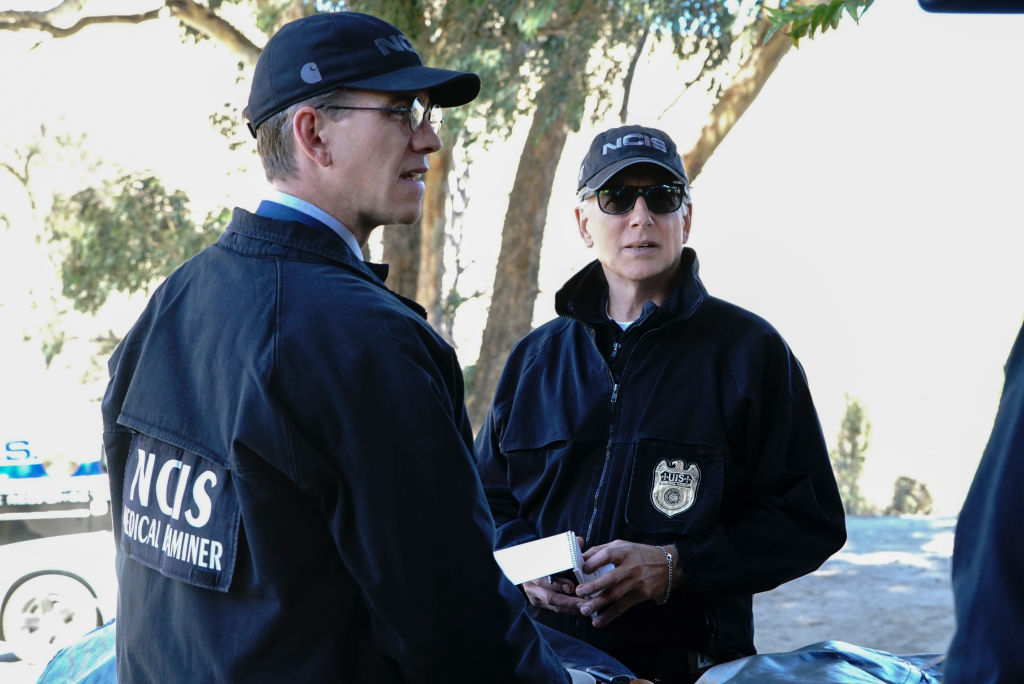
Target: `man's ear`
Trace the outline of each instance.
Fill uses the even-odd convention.
[[[682,232],[682,241],[684,245],[687,242],[689,237],[691,225],[693,209],[692,204],[686,204],[686,210]]]
[[[311,106],[303,106],[296,111],[292,119],[292,133],[297,151],[319,166],[329,166],[331,162],[331,156],[330,151],[322,135],[324,120],[319,111]]]
[[[587,224],[588,220],[581,208],[578,206],[574,209],[580,235],[586,246],[589,248],[593,247],[594,243],[592,237],[587,229]]]

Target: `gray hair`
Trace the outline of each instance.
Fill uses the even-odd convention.
[[[297,170],[294,157],[295,147],[291,129],[293,116],[298,109],[305,106],[317,108],[331,104],[345,104],[350,98],[348,89],[340,88],[313,97],[290,106],[266,119],[257,130],[257,152],[262,162],[267,180],[272,181],[276,179],[283,180],[293,178]],[[344,110],[332,110],[328,115],[344,115]]]

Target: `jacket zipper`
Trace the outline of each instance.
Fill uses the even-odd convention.
[[[592,533],[599,509],[599,499],[605,483],[610,460],[612,439],[616,429],[615,414],[618,395],[621,383],[615,377],[609,365],[607,370],[613,381],[613,385],[609,408],[610,419],[605,454],[600,479],[593,498],[593,510],[589,521],[584,539],[585,548],[590,545]],[[656,327],[643,332],[633,344],[632,348],[635,350],[644,338],[657,332],[660,328]],[[610,360],[614,360],[621,348],[621,343],[615,342],[610,355]],[[625,378],[630,358],[627,358],[620,374],[620,378]],[[592,327],[587,326],[592,341],[600,356],[600,351],[597,347]]]
[[[612,393],[609,404],[609,425],[604,460],[600,477],[593,499],[593,510],[588,523],[584,541],[584,548],[589,547],[592,534],[599,508],[598,503],[605,482],[610,461],[612,440],[616,427],[614,419],[620,384],[613,374],[610,364],[606,363],[606,369],[612,382]],[[598,356],[603,358],[596,342],[596,334],[593,327],[571,314],[562,314],[566,317],[576,321],[584,327]],[[572,635],[581,639],[583,618],[577,616],[573,622]],[[622,347],[621,343],[615,341],[610,354],[610,360],[614,360]],[[639,344],[647,335],[657,331],[657,328],[643,332],[634,345]],[[629,360],[627,359],[620,376],[624,377]]]
[[[613,379],[613,387],[610,401],[609,412],[612,418],[609,424],[609,428],[605,454],[600,479],[593,498],[593,511],[588,524],[584,540],[584,546],[589,547],[595,521],[599,510],[598,505],[600,495],[603,489],[610,461],[612,437],[615,431],[614,414],[620,384]]]
[[[593,499],[593,509],[584,538],[584,547],[589,546],[594,524],[598,511],[598,501],[606,478],[608,465],[610,461],[611,439],[615,429],[614,418],[614,411],[619,389],[619,384],[613,374],[610,365],[605,364],[606,370],[612,382],[612,393],[610,401],[610,414],[609,427],[604,460],[598,485],[595,491]],[[596,334],[592,326],[576,316],[571,314],[562,314],[582,325],[588,336],[595,351],[599,357],[603,357],[596,342]],[[620,343],[615,342],[610,355],[613,360],[621,347]],[[577,627],[580,622],[577,618]]]

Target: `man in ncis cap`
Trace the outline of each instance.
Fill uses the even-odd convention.
[[[568,682],[566,671],[527,615],[524,598],[501,573],[492,556],[493,521],[474,467],[471,431],[463,405],[463,381],[455,352],[426,324],[422,309],[384,286],[385,267],[362,262],[360,248],[377,225],[413,222],[420,214],[429,154],[439,149],[440,107],[463,105],[478,95],[477,75],[426,67],[400,29],[369,15],[344,12],[310,16],[288,24],[270,39],[256,66],[246,114],[272,189],[254,214],[238,208],[220,240],[177,269],[158,289],[109,362],[110,382],[103,402],[104,438],[114,505],[119,589],[116,655],[118,682]]]
[[[573,275],[554,296],[557,318],[528,333],[510,353],[487,418],[477,437],[478,467],[497,525],[499,549],[571,529],[580,534],[584,573],[611,570],[579,584],[558,577],[527,582],[522,586],[541,624],[572,635],[610,654],[638,675],[665,684],[692,684],[714,663],[754,654],[752,596],[815,569],[845,543],[844,513],[817,415],[801,365],[777,330],[762,318],[709,294],[700,279],[696,252],[687,246],[692,220],[691,187],[675,143],[664,130],[629,124],[597,133],[579,169],[575,224],[583,244],[594,251],[595,260]]]

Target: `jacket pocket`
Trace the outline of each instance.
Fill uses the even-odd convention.
[[[203,456],[141,433],[133,433],[127,452],[117,456],[125,462],[119,500],[121,515],[120,546],[124,556],[159,572],[166,577],[199,587],[227,592],[231,584],[239,545],[240,508],[232,471]]]
[[[626,511],[626,522],[633,529],[647,534],[668,533],[675,535],[700,534],[714,524],[719,515],[723,487],[725,452],[720,449],[703,445],[685,444],[656,440],[642,440],[634,446]]]
[[[552,485],[551,479],[565,468],[572,450],[573,441],[571,433],[562,415],[540,417],[521,411],[515,411],[509,417],[509,421],[497,447],[507,460],[509,487],[517,491],[517,498],[536,497]]]

